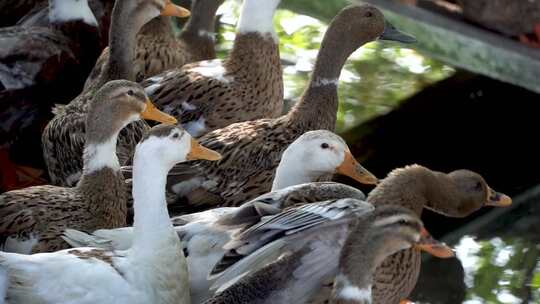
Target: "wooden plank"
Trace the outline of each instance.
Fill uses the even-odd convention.
[[[506,37],[481,29],[458,20],[454,20],[418,7],[405,5],[391,0],[352,0],[359,3],[364,2],[373,4],[382,9],[386,17],[399,29],[414,35],[418,41],[413,47],[422,53],[451,65],[519,86],[540,93],[540,50],[530,48]]]

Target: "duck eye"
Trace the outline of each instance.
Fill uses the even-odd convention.
[[[174,135],[172,136],[174,139],[178,139],[179,138],[179,134],[178,133],[174,133],[176,134],[172,134]]]
[[[322,149],[326,149],[330,147],[329,146],[327,143],[322,143],[321,146]]]
[[[475,190],[479,190],[477,191],[483,190],[482,184],[481,182],[477,182],[475,186]]]
[[[373,16],[373,13],[369,11],[370,12],[366,12],[365,14],[365,18],[366,16],[368,18]]]
[[[133,90],[129,90],[125,93],[129,96],[134,96],[134,91]]]

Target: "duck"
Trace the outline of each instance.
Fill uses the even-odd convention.
[[[171,17],[163,16],[158,16],[143,26],[137,36],[135,70],[136,80],[140,81],[165,71],[182,66],[188,63],[212,59],[216,58],[214,33],[215,23],[215,13],[224,0],[196,0],[192,2],[190,18],[180,34],[178,38],[176,38],[171,25]],[[104,64],[108,61],[109,49],[105,48],[85,83],[85,87],[91,86],[101,72]]]
[[[204,304],[228,303],[232,304],[249,303],[308,303],[311,298],[327,280],[334,280],[330,303],[371,303],[371,287],[373,273],[380,262],[390,255],[401,250],[413,247],[442,258],[450,257],[454,255],[449,247],[434,240],[425,229],[421,221],[411,210],[398,206],[387,206],[377,209],[367,202],[346,198],[315,203],[275,215],[238,235],[231,246],[240,252],[243,247],[250,247],[258,238],[269,240],[248,258],[238,262],[233,275],[246,272],[223,283],[216,294]]]
[[[83,162],[82,157],[85,139],[85,122],[89,106],[89,102],[100,87],[108,81],[120,79],[135,81],[135,72],[132,65],[135,55],[136,34],[143,25],[159,15],[183,17],[189,16],[189,11],[173,4],[170,0],[143,0],[136,2],[125,0],[117,0],[113,8],[111,30],[109,45],[111,54],[104,70],[97,81],[83,91],[68,104],[56,106],[53,110],[54,116],[45,127],[42,134],[42,142],[43,156],[52,184],[60,186],[74,186],[82,176]],[[117,151],[120,164],[124,165],[131,160],[135,146],[148,128],[145,123],[138,121],[127,126],[119,135]]]
[[[386,206],[397,206],[408,209],[420,219],[423,209],[427,208],[440,214],[451,217],[465,217],[485,206],[507,207],[512,203],[511,198],[490,188],[482,176],[472,171],[463,169],[445,173],[434,171],[419,165],[412,165],[402,168],[395,169],[370,192],[366,200],[377,209]],[[420,270],[420,251],[412,249],[408,249],[389,256],[378,266],[374,273],[372,294],[374,303],[408,303],[406,299],[414,287]],[[247,270],[234,264],[244,259],[252,260],[256,251],[267,244],[269,240],[254,242],[258,239],[256,235],[252,240],[244,237],[230,245],[223,246],[228,250],[212,270],[211,275],[220,276],[213,286],[221,286],[239,274],[243,273]],[[327,303],[330,297],[331,289],[325,285],[313,298],[309,303]],[[248,229],[255,230],[258,225],[254,225]],[[249,247],[243,244],[250,243]]]
[[[338,135],[326,130],[318,130],[305,133],[286,149],[278,168],[272,191],[246,203],[239,207],[228,207],[213,209],[197,213],[174,217],[172,221],[181,240],[185,245],[184,251],[187,257],[190,271],[192,298],[195,302],[200,303],[211,295],[208,293],[210,282],[206,279],[216,261],[224,254],[222,247],[232,236],[238,227],[250,224],[261,217],[292,206],[333,198],[350,197],[360,199],[366,199],[361,191],[351,187],[335,183],[315,183],[320,176],[337,172],[349,176],[360,182],[376,182],[376,177],[364,168],[351,157],[342,157],[320,147],[323,142],[332,143],[337,149],[349,154],[346,144]],[[117,250],[128,249],[133,238],[133,227],[113,229],[101,229],[89,234],[68,228],[62,237],[73,247],[91,246]]]
[[[461,8],[465,18],[473,22],[511,37],[518,37],[521,42],[532,47],[540,48],[540,0],[515,1],[511,0],[478,0],[474,1],[458,0],[457,3]]]
[[[151,103],[140,85],[124,80],[110,81],[100,89],[91,103],[87,118],[83,176],[75,188],[70,188],[48,185],[31,187],[7,192],[0,195],[0,250],[26,254],[55,251],[70,247],[60,237],[64,229],[71,227],[90,231],[102,228],[118,228],[126,225],[127,201],[125,185],[115,151],[118,135],[121,129],[131,122],[144,118],[167,123],[176,123],[174,118],[160,111]]]
[[[465,217],[485,206],[506,207],[512,204],[512,199],[508,196],[490,188],[484,178],[478,173],[468,170],[456,170],[449,173],[438,172],[419,165],[413,165],[393,170],[378,186],[369,193],[367,201],[377,208],[386,205],[398,205],[413,211],[419,218],[424,208],[446,216],[460,218]],[[373,290],[373,303],[407,303],[407,298],[414,288],[419,274],[421,261],[419,252],[409,249],[390,256],[384,260],[375,272]]]
[[[244,0],[233,46],[227,58],[223,60],[218,59],[191,63],[177,69],[168,70],[151,78],[146,79],[142,83],[153,100],[168,113],[176,117],[187,131],[196,137],[236,122],[281,116],[283,105],[283,85],[282,72],[277,35],[274,30],[273,16],[281,0]]]
[[[88,6],[87,0],[49,0],[50,12],[46,17],[51,20],[48,26],[37,26],[33,27],[13,26],[0,29],[0,97],[0,146],[6,155],[12,155],[11,146],[17,144],[38,145],[41,128],[51,118],[50,109],[55,102],[60,103],[68,101],[78,93],[88,72],[99,54],[99,31],[97,21]],[[16,178],[9,178],[17,173],[19,168],[9,157],[0,165],[5,168],[0,175],[0,180],[4,181],[4,191],[19,188],[19,184]],[[43,101],[43,96],[50,97]]]
[[[181,201],[184,213],[191,213],[210,208],[226,206],[235,206],[267,192],[271,189],[276,170],[284,150],[295,140],[307,131],[322,129],[334,131],[338,104],[337,86],[341,69],[350,54],[365,43],[376,40],[395,40],[405,42],[413,42],[414,38],[400,32],[384,19],[383,14],[375,7],[368,5],[352,5],[343,9],[331,22],[325,35],[316,61],[314,71],[307,88],[300,100],[290,112],[277,118],[255,120],[232,124],[226,127],[212,131],[201,137],[200,141],[223,155],[223,160],[214,163],[198,162],[182,164],[172,170],[169,176],[168,187],[172,204]],[[331,151],[335,148],[327,143],[327,148]]]
[[[0,282],[6,299],[15,303],[155,303],[191,303],[189,293],[187,264],[181,250],[181,244],[174,230],[167,211],[164,191],[167,172],[175,163],[195,159],[216,160],[220,158],[219,154],[200,145],[184,130],[175,125],[158,125],[150,130],[136,147],[134,159],[134,180],[133,195],[135,199],[135,224],[136,236],[132,245],[127,251],[111,251],[87,247],[30,255],[0,252]]]

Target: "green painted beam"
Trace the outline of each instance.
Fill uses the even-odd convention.
[[[413,47],[426,55],[444,62],[450,65],[464,69],[519,86],[540,93],[540,50],[530,48],[515,41],[502,36],[444,16],[439,15],[418,7],[404,5],[391,0],[367,0],[363,1],[355,0],[355,2],[367,2],[377,6],[382,9],[386,17],[399,29],[414,35],[418,41]]]

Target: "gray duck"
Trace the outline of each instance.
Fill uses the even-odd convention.
[[[257,238],[268,238],[268,244],[258,250],[251,256],[238,262],[232,275],[247,271],[247,274],[229,280],[221,278],[225,283],[218,282],[219,292],[213,297],[204,303],[208,304],[229,303],[307,303],[325,282],[335,277],[331,303],[371,303],[371,286],[375,269],[386,257],[398,251],[412,247],[429,252],[440,257],[452,257],[452,252],[448,247],[433,240],[423,227],[422,223],[412,211],[398,206],[387,206],[375,209],[371,204],[350,198],[320,202],[304,206],[267,218],[258,225],[241,232],[234,241],[241,244],[227,244],[239,251],[244,247],[252,246],[250,240],[256,242]],[[223,276],[232,277],[228,272]]]
[[[324,37],[310,82],[301,99],[288,114],[272,119],[262,119],[233,124],[224,128],[213,131],[200,138],[201,142],[222,154],[224,159],[215,163],[201,162],[182,164],[170,172],[168,185],[170,193],[182,200],[182,212],[189,213],[217,206],[236,206],[270,190],[274,179],[275,173],[283,152],[290,144],[307,131],[321,129],[334,130],[338,105],[337,86],[341,69],[350,54],[365,43],[379,39],[395,40],[409,42],[413,41],[412,37],[402,34],[386,22],[381,12],[373,6],[347,6],[332,21]],[[334,147],[328,143],[321,142],[321,148],[333,151]]]
[[[175,119],[168,115],[157,110],[151,103],[140,85],[126,80],[115,80],[107,83],[96,93],[90,105],[86,126],[86,138],[84,152],[84,167],[81,179],[74,189],[48,185],[31,187],[0,194],[0,248],[4,251],[16,252],[25,254],[52,251],[68,248],[68,244],[59,237],[67,227],[75,227],[79,229],[92,231],[101,228],[118,228],[126,225],[127,201],[125,185],[116,154],[116,144],[119,132],[131,122],[144,118],[164,122],[174,123]]]
[[[139,0],[135,2],[127,0],[117,0],[112,13],[111,33],[109,38],[110,54],[104,71],[93,85],[87,88],[67,105],[55,107],[54,112],[55,116],[46,126],[42,135],[43,156],[48,170],[51,181],[54,185],[69,186],[75,185],[81,176],[83,163],[82,158],[85,139],[85,123],[90,101],[97,90],[105,83],[111,80],[120,79],[135,81],[135,73],[133,67],[133,62],[135,58],[136,34],[145,23],[160,15],[175,15],[180,17],[189,15],[189,11],[172,4],[170,0]],[[129,125],[122,131],[119,137],[117,151],[121,165],[126,164],[132,156],[133,149],[148,127],[145,123],[140,121]]]
[[[187,131],[194,136],[198,137],[215,129],[225,127],[232,123],[249,120],[279,116],[282,112],[283,102],[283,82],[278,43],[273,24],[273,17],[280,0],[244,0],[240,17],[237,27],[237,34],[232,48],[227,58],[193,63],[180,68],[166,71],[142,82],[151,98],[168,113],[176,117]]]
[[[158,17],[145,24],[137,35],[137,43],[135,61],[135,71],[137,82],[167,70],[183,66],[188,63],[212,59],[216,57],[215,50],[214,32],[215,24],[215,13],[224,0],[193,0],[191,8],[191,16],[177,39],[171,25],[171,18],[163,16]],[[109,49],[106,48],[97,61],[84,86],[88,87],[96,80],[103,69],[104,64],[108,61]]]

